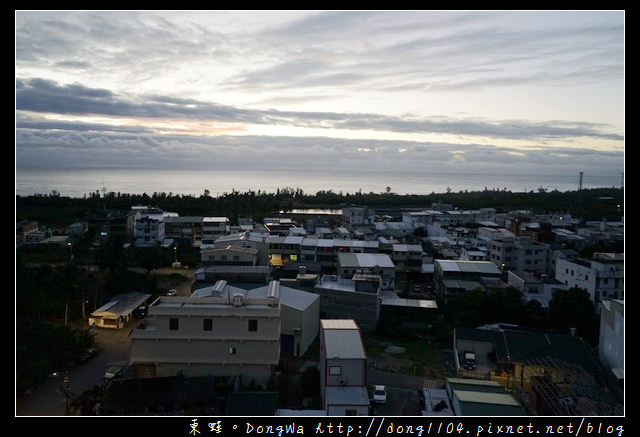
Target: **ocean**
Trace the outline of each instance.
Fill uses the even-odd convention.
[[[389,172],[270,170],[181,170],[114,168],[82,168],[64,169],[16,168],[16,195],[50,194],[54,190],[63,196],[82,197],[96,191],[136,194],[168,193],[199,196],[207,189],[213,197],[234,191],[244,192],[249,191],[275,192],[279,189],[286,188],[301,189],[308,194],[314,194],[321,190],[354,194],[359,191],[381,193],[390,188],[394,194],[423,194],[481,190],[506,189],[515,192],[536,191],[541,187],[547,190],[573,191],[579,188],[579,174],[559,175],[450,173],[422,172]],[[621,175],[592,175],[584,173],[582,188],[620,187],[622,182]]]

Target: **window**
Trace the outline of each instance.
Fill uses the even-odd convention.
[[[212,331],[213,325],[213,320],[211,319],[204,319],[203,322],[203,330],[206,331]]]
[[[236,352],[236,347],[229,347],[229,350],[228,351],[230,355],[235,355],[237,351]]]
[[[330,366],[329,369],[329,375],[336,376],[342,375],[341,374],[341,366]]]
[[[248,320],[248,330],[251,332],[256,332],[258,329],[258,320],[256,319],[252,319]]]
[[[179,324],[179,319],[175,318],[170,318],[169,321],[169,329],[172,330],[178,330]]]

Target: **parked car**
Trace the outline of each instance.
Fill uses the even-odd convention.
[[[386,386],[382,385],[375,385],[374,388],[373,399],[375,403],[383,404],[386,403],[387,399],[387,393]]]
[[[81,363],[88,361],[94,357],[98,353],[98,349],[94,348],[87,348],[78,358],[78,362]]]
[[[124,366],[120,365],[113,365],[115,366],[110,366],[107,370],[104,375],[104,379],[105,381],[109,381],[121,376],[124,370]]]
[[[176,295],[177,291],[176,289],[171,289],[167,292],[167,296],[172,296]]]
[[[469,370],[475,370],[477,367],[477,363],[475,353],[474,353],[470,351],[465,351],[463,354],[462,365],[464,369]]]
[[[148,312],[148,308],[144,305],[142,305],[134,310],[133,312],[133,316],[136,318],[140,319],[146,317]]]

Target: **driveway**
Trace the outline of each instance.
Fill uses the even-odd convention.
[[[418,397],[418,389],[422,387],[425,381],[424,377],[389,372],[373,369],[368,369],[367,379],[370,386],[377,385],[385,385],[387,388],[387,404],[379,404],[374,407],[374,414],[378,416],[417,416],[421,415],[420,407]]]
[[[99,351],[97,355],[87,362],[74,367],[68,372],[69,380],[69,389],[74,397],[88,390],[101,383],[103,375],[108,367],[115,363],[129,362],[129,342],[128,335],[140,322],[140,320],[133,320],[122,330],[103,328],[92,328],[92,332],[95,333],[95,344]],[[58,377],[50,377],[38,388],[16,400],[16,416],[66,416],[66,401],[62,389],[62,380]]]

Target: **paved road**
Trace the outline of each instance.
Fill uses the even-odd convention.
[[[105,370],[113,363],[128,361],[129,357],[129,347],[128,336],[130,332],[141,321],[133,320],[125,329],[119,330],[103,328],[93,328],[92,332],[96,333],[95,340],[96,347],[101,351],[88,362],[77,366],[69,371],[69,388],[72,395],[77,395],[91,389],[102,380]],[[62,389],[61,379],[56,377],[49,377],[44,384],[28,394],[16,400],[16,416],[66,416],[66,402]]]

